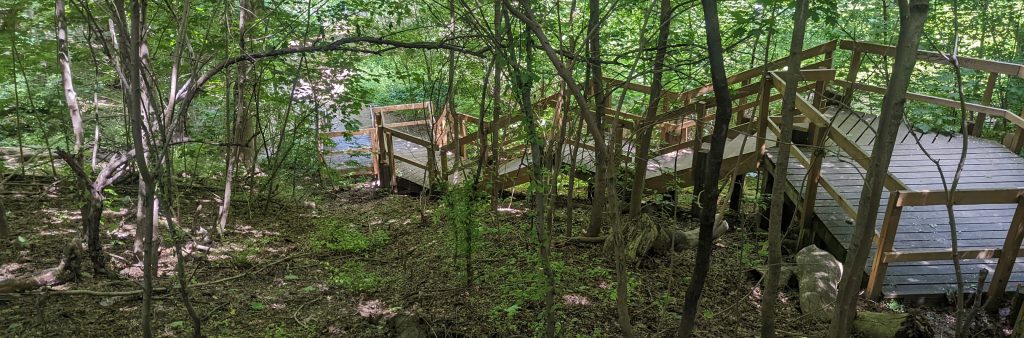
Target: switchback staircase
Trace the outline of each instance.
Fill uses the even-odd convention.
[[[802,67],[797,92],[796,136],[791,147],[790,170],[787,177],[770,178],[776,159],[780,101],[786,84],[780,72],[787,60],[783,58],[728,77],[732,95],[732,117],[721,174],[723,178],[760,170],[775,184],[786,184],[788,205],[795,217],[790,222],[803,233],[801,241],[817,244],[842,259],[847,251],[874,136],[877,116],[860,112],[874,110],[885,91],[885,79],[862,69],[871,64],[882,69],[895,53],[895,47],[855,41],[831,41],[800,52]],[[1018,155],[1024,143],[1024,119],[1013,112],[990,105],[1001,77],[1024,78],[1024,66],[960,56],[959,65],[966,72],[982,73],[987,80],[980,101],[965,103],[972,116],[967,138],[969,151],[959,188],[952,196],[960,232],[958,240],[968,282],[982,269],[988,270],[987,295],[994,298],[1024,282],[1024,251],[1019,250],[1024,234],[1024,160]],[[946,195],[938,169],[928,156],[939,160],[945,178],[952,179],[963,138],[916,131],[902,125],[888,175],[880,212],[872,217],[878,219],[866,293],[871,298],[943,299],[953,285],[951,239],[945,209]],[[405,184],[425,188],[444,180],[457,183],[470,177],[480,157],[480,134],[500,136],[498,159],[488,153],[486,181],[498,189],[506,189],[530,181],[530,159],[518,128],[511,128],[522,119],[512,114],[492,122],[444,109],[437,115],[429,102],[372,108],[373,126],[362,131],[370,136],[373,172],[381,187],[389,189]],[[632,163],[633,130],[653,127],[652,152],[647,162],[647,188],[658,192],[692,186],[702,150],[707,148],[715,112],[713,87],[706,85],[683,92],[666,92],[656,118],[650,122],[621,108],[646,103],[650,87],[613,79],[604,79],[610,101],[605,106],[605,127],[616,133],[611,139],[622,140],[624,163]],[[593,147],[586,132],[568,136],[560,162],[585,174],[593,170]],[[961,106],[958,100],[908,92],[908,101],[954,111]],[[552,109],[553,122],[564,127],[563,98],[558,92],[535,102],[536,110]],[[949,66],[944,56],[936,52],[918,51],[919,64],[933,69]],[[1010,129],[1001,143],[981,138],[984,129],[1000,127]],[[847,64],[844,78],[837,78],[836,61]]]

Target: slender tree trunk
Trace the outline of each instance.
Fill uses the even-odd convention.
[[[667,50],[668,39],[671,31],[671,23],[673,8],[670,0],[660,0],[659,29],[657,39],[655,56],[653,60],[651,90],[649,101],[643,120],[636,135],[637,145],[634,164],[634,172],[630,202],[630,216],[634,218],[639,217],[643,195],[653,125],[647,125],[655,119],[662,97],[662,85],[663,71]]]
[[[250,90],[255,90],[248,82],[248,77],[253,67],[249,62],[240,62],[238,66],[238,78],[236,103],[240,106],[236,107],[236,123],[238,127],[235,142],[241,148],[236,150],[238,159],[244,166],[249,174],[255,173],[257,165],[256,128],[254,121],[254,112],[248,110],[246,99],[250,98],[248,94]],[[250,35],[254,26],[255,14],[262,5],[262,0],[240,0],[239,31],[238,41],[239,53],[246,54],[249,50]]]
[[[544,191],[548,174],[544,164],[544,153],[545,141],[539,130],[538,119],[534,110],[532,97],[533,75],[532,71],[534,38],[532,32],[528,30],[518,37],[523,41],[508,41],[513,45],[522,47],[511,49],[516,58],[524,60],[522,64],[514,65],[514,71],[512,75],[523,120],[526,126],[527,140],[531,156],[531,183],[529,192],[534,204],[531,217],[538,244],[542,270],[545,277],[544,314],[544,337],[554,337],[556,320],[554,303],[555,297],[555,278],[550,261],[551,242],[546,222],[547,198],[548,193]],[[521,2],[522,11],[528,18],[533,16],[530,2]],[[511,10],[511,5],[507,1],[504,5]]]
[[[5,240],[10,234],[10,229],[6,215],[6,208],[2,198],[0,198],[0,240]],[[3,189],[2,183],[0,183],[0,189]]]
[[[126,102],[131,122],[131,134],[133,143],[135,164],[141,178],[140,193],[141,217],[138,221],[138,230],[143,232],[144,245],[143,258],[143,302],[141,324],[143,337],[148,338],[153,336],[152,322],[153,288],[157,258],[154,242],[154,229],[155,191],[156,183],[150,170],[147,151],[149,150],[147,136],[152,137],[143,131],[146,119],[144,115],[147,110],[143,108],[143,79],[141,51],[145,42],[142,33],[144,24],[142,13],[146,13],[146,0],[131,0],[129,4],[130,16],[130,25],[127,21],[124,0],[116,0],[114,4],[115,12],[118,17],[123,49],[121,53],[129,86],[126,96]]]
[[[686,292],[683,311],[676,337],[689,337],[693,331],[700,298],[710,268],[713,235],[719,194],[718,184],[728,128],[732,114],[731,101],[724,64],[724,59],[716,0],[702,0],[713,87],[716,104],[716,114],[711,139],[711,146],[704,169],[704,190],[701,195],[702,205],[700,213],[700,229],[693,276]]]
[[[80,159],[81,155],[83,138],[84,133],[83,128],[83,121],[77,98],[76,92],[74,88],[69,49],[68,37],[66,25],[65,4],[64,0],[56,0],[55,7],[56,34],[58,45],[58,62],[60,66],[65,99],[67,105],[70,112],[71,121],[74,138],[74,155]]]
[[[788,173],[794,118],[797,113],[795,109],[796,93],[800,79],[801,58],[799,55],[802,50],[807,17],[808,0],[797,0],[793,34],[791,41],[790,54],[787,67],[785,92],[783,96],[781,134],[777,143],[778,147],[778,155],[775,161],[775,171],[773,175],[776,179],[772,187],[772,196],[785,196],[785,179]],[[764,287],[765,291],[762,295],[761,332],[761,337],[774,337],[778,283],[782,261],[782,230],[783,198],[773,198],[770,207],[769,233],[768,244],[769,251],[768,258],[768,272]],[[805,196],[805,198],[816,198],[813,196]],[[766,78],[761,81],[770,81]]]
[[[9,27],[12,27],[11,34],[11,56],[12,72],[11,77],[13,84],[14,100],[15,129],[17,132],[17,142],[19,154],[19,158],[22,159],[19,163],[19,173],[25,175],[25,161],[23,133],[21,115],[21,111],[18,78],[17,40],[17,22],[12,20]]]
[[[588,60],[587,66],[590,74],[589,88],[594,102],[594,114],[599,132],[604,133],[603,119],[605,104],[605,97],[602,83],[603,75],[601,64],[601,43],[600,39],[601,21],[600,0],[588,0],[589,17],[587,26]],[[604,194],[605,186],[609,184],[609,171],[606,167],[610,165],[610,159],[605,152],[596,152],[594,160],[595,175],[593,181],[595,192],[590,217],[590,223],[586,232],[586,236],[595,237],[599,235],[607,209],[607,198]],[[605,145],[594,145],[598,147]],[[581,105],[581,110],[585,106]]]
[[[248,109],[247,99],[249,90],[248,79],[249,73],[252,67],[249,62],[239,62],[237,68],[234,96],[234,125],[228,129],[230,143],[226,160],[225,183],[222,203],[218,213],[217,231],[222,237],[226,231],[229,222],[236,172],[240,163],[246,167],[254,168],[256,151],[252,117]],[[247,38],[253,16],[253,0],[241,0],[240,4],[239,27],[239,38],[238,42],[240,53],[246,53],[247,47]]]
[[[849,335],[850,327],[856,313],[856,303],[873,237],[880,200],[884,188],[883,184],[887,175],[895,140],[905,112],[905,97],[916,60],[916,54],[929,8],[929,0],[899,0],[900,28],[892,72],[887,84],[887,90],[884,96],[878,130],[865,180],[864,188],[860,196],[857,214],[862,216],[855,219],[855,229],[844,267],[844,273],[840,281],[835,316],[829,328],[829,337],[844,337]]]

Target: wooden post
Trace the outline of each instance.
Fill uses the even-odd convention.
[[[823,80],[821,81],[817,81],[815,87],[815,94],[813,102],[814,106],[820,109],[824,108],[826,103],[827,103],[824,99],[825,90],[827,85],[827,81]],[[824,54],[825,68],[832,68],[832,52],[828,52]]]
[[[702,149],[703,145],[703,137],[704,127],[703,120],[707,111],[706,103],[697,101],[694,115],[695,117],[695,123],[693,128],[694,132],[694,142],[692,151],[695,156]]]
[[[985,305],[986,310],[992,311],[997,310],[1015,264],[1021,244],[1024,239],[1024,196],[1018,198],[1018,204],[1007,234],[1004,243],[992,280],[988,290],[988,299]]]
[[[863,54],[861,51],[854,51],[851,60],[850,69],[846,77],[848,84],[844,89],[844,91],[842,99],[843,105],[849,106],[851,104],[854,91],[853,85],[856,81],[862,60]]]
[[[374,112],[374,121],[378,148],[375,162],[377,170],[377,178],[379,187],[384,189],[391,190],[390,184],[391,180],[390,174],[392,172],[389,166],[388,158],[389,146],[386,141],[385,132],[385,128],[383,125],[383,118],[381,112]]]
[[[813,243],[816,236],[812,220],[813,216],[820,176],[821,167],[825,151],[819,147],[824,144],[823,140],[824,136],[827,132],[827,127],[816,126],[812,124],[812,147],[814,147],[811,160],[807,169],[808,171],[804,189],[803,202],[800,211],[800,217],[799,221],[800,231],[798,242],[801,248]]]
[[[386,136],[387,152],[387,159],[388,163],[387,167],[388,175],[388,188],[393,192],[397,191],[396,163],[395,161],[394,152],[393,137],[391,133],[387,131]]]
[[[378,134],[380,127],[379,121],[376,113],[372,113],[373,122],[374,126],[372,132],[369,133],[370,137],[371,162],[374,176],[375,177],[379,178],[380,172],[379,163],[380,141]]]
[[[1024,146],[1024,128],[1017,127],[1015,132],[1008,134],[1004,139],[1003,145],[1015,153],[1019,154]]]
[[[744,191],[745,175],[737,175],[734,177],[732,191],[730,195],[730,199],[729,204],[730,209],[734,211],[740,211],[742,204],[742,199]]]
[[[763,155],[765,151],[765,138],[768,137],[768,115],[772,115],[770,111],[771,107],[772,83],[772,77],[766,75],[761,80],[761,93],[757,95],[757,99],[760,100],[760,106],[757,110],[757,152]]]
[[[700,210],[700,196],[703,192],[705,183],[704,180],[705,174],[704,170],[708,154],[710,149],[701,142],[697,142],[699,150],[693,154],[692,158],[691,171],[693,186],[693,197],[691,201],[691,206],[690,211],[695,217],[699,216]]]
[[[994,90],[997,83],[999,74],[992,71],[989,76],[983,96],[981,99],[981,105],[986,106],[990,105]],[[986,114],[978,112],[976,115],[974,120],[969,127],[970,134],[977,137],[981,137],[985,122]]]
[[[892,251],[894,240],[897,232],[902,210],[902,206],[898,204],[900,193],[899,191],[890,192],[888,204],[883,220],[881,231],[878,237],[877,247],[872,266],[865,295],[869,299],[876,299],[880,294],[884,281],[888,264],[885,258],[885,254]],[[858,217],[873,217],[876,215],[858,215]]]

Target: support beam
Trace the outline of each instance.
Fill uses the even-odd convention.
[[[877,245],[865,295],[869,299],[877,299],[883,286],[888,264],[884,259],[885,254],[892,251],[895,238],[897,232],[902,210],[902,207],[898,205],[897,200],[899,201],[900,191],[890,193],[888,205],[884,217],[881,231],[877,239]]]
[[[1006,236],[1000,257],[993,275],[993,278],[988,291],[988,300],[985,305],[986,310],[992,311],[997,310],[1013,269],[1014,264],[1019,253],[1021,244],[1024,239],[1024,197],[1020,197],[1017,207]]]

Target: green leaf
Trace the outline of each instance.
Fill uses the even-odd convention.
[[[299,276],[292,274],[287,274],[289,275],[285,275],[284,278],[286,280],[298,280],[299,278]]]
[[[301,291],[308,292],[312,292],[317,291],[317,288],[313,286],[308,286],[302,289],[301,290]]]
[[[257,301],[252,301],[254,302],[250,302],[250,308],[256,311],[261,311],[266,309],[266,305],[262,303]]]

